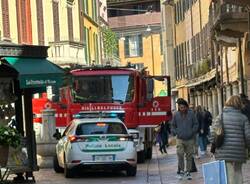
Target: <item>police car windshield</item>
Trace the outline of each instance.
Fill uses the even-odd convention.
[[[79,124],[76,130],[76,135],[87,135],[104,134],[127,134],[127,131],[123,124],[114,122],[115,123],[109,122],[110,123],[104,122],[96,122],[94,123],[87,123]]]
[[[106,103],[111,103],[116,102],[118,103],[131,102],[133,98],[134,94],[134,80],[133,76],[127,75],[98,75],[96,76],[84,76],[76,77],[74,81],[73,92],[73,96],[75,104],[76,103],[86,102],[95,103],[101,102]]]

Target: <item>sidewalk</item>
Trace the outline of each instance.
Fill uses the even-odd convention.
[[[214,159],[208,156],[203,157],[205,158],[195,159],[195,160],[198,171],[199,172],[192,173],[193,180],[189,181],[185,180],[181,181],[176,178],[177,164],[176,148],[173,146],[169,148],[168,149],[168,155],[163,155],[157,150],[158,159],[160,163],[160,170],[162,178],[162,183],[167,184],[184,184],[182,183],[189,184],[203,184],[204,180],[203,182],[202,164],[205,163],[209,162],[214,161]],[[250,159],[243,167],[243,172],[244,184],[249,184],[250,182],[250,171],[249,173],[250,167]]]

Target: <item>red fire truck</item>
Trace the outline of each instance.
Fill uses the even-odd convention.
[[[138,132],[138,144],[137,148],[139,161],[143,162],[145,158],[152,158],[153,132],[155,126],[164,121],[169,121],[171,117],[170,76],[150,76],[146,70],[140,71],[130,67],[99,67],[91,67],[78,69],[70,71],[71,77],[70,84],[60,89],[60,94],[58,102],[50,101],[45,95],[40,98],[34,98],[33,103],[34,123],[39,124],[42,122],[41,117],[41,111],[46,108],[51,108],[56,110],[56,124],[57,128],[65,128],[73,118],[73,116],[81,112],[106,111],[116,113],[124,121],[126,125],[132,132]],[[156,81],[160,81],[165,84],[167,91],[167,96],[154,96],[154,84]]]

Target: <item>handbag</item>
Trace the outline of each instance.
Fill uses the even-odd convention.
[[[221,120],[219,125],[215,131],[215,136],[213,144],[214,144],[215,148],[219,148],[223,145],[224,141],[224,129],[223,116],[223,112],[221,115]]]

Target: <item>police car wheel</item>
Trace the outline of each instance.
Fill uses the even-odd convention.
[[[127,176],[136,176],[137,171],[137,167],[136,166],[133,166],[129,167],[126,171]]]
[[[63,173],[63,171],[64,171],[62,167],[59,166],[57,155],[56,154],[53,158],[53,167],[55,172],[58,173]]]

